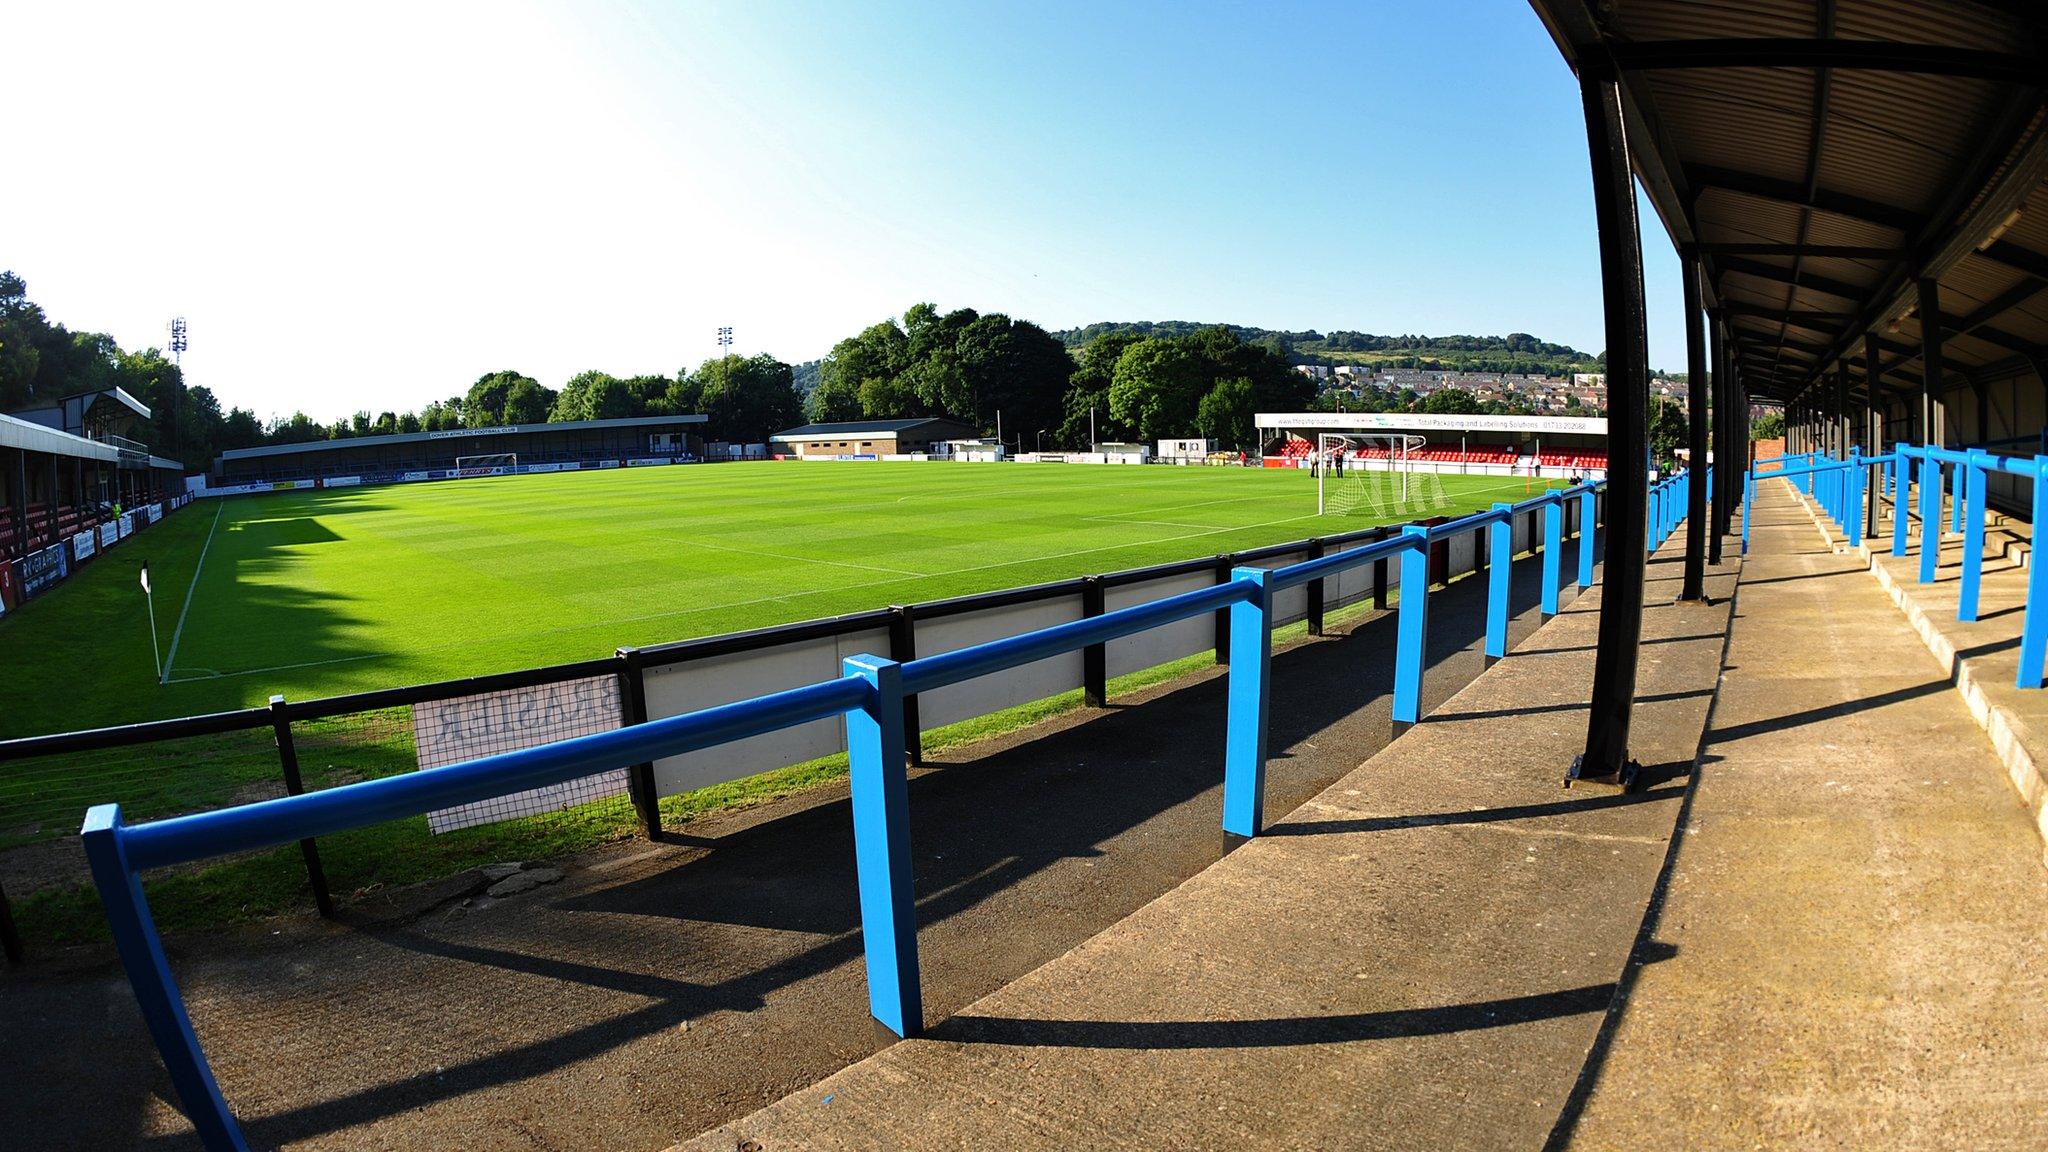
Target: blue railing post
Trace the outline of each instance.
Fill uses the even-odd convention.
[[[1940,550],[1942,489],[1943,481],[1940,462],[1932,456],[1932,448],[1923,449],[1920,472],[1921,482],[1920,500],[1921,512],[1921,555],[1918,579],[1920,583],[1931,583],[1935,580]]]
[[[2023,621],[2016,684],[2021,689],[2040,689],[2044,683],[2044,665],[2048,665],[2048,564],[2037,550],[2030,555],[2025,614]],[[2036,456],[2033,480],[2033,525],[2048,524],[2048,456]]]
[[[1961,578],[1958,607],[1958,621],[1973,622],[1978,619],[1986,521],[1987,471],[1979,457],[1990,454],[1972,450],[1968,463],[1959,466],[1958,491],[1967,499],[1968,515],[1964,525]]]
[[[1864,536],[1864,512],[1862,495],[1866,480],[1866,467],[1862,462],[1859,447],[1852,446],[1849,451],[1849,468],[1844,470],[1845,489],[1843,499],[1847,522],[1845,526],[1850,546],[1854,548],[1862,547]]]
[[[1484,654],[1487,665],[1505,657],[1510,596],[1510,573],[1512,561],[1512,503],[1495,502],[1492,509],[1505,515],[1488,526],[1489,578],[1486,632]],[[1582,534],[1581,555],[1585,552]]]
[[[1902,442],[1894,445],[1891,459],[1888,463],[1891,479],[1891,509],[1894,521],[1892,534],[1891,553],[1895,556],[1907,555],[1909,518],[1907,514],[1910,505],[1908,471],[1908,446]]]
[[[1541,591],[1541,611],[1545,617],[1558,614],[1561,574],[1562,522],[1563,515],[1560,501],[1552,501],[1543,507],[1544,541],[1542,561],[1543,583]]]
[[[1269,571],[1254,567],[1238,567],[1231,573],[1234,580],[1250,580],[1259,586],[1256,595],[1230,605],[1228,623],[1231,651],[1227,688],[1227,724],[1222,825],[1227,834],[1247,838],[1258,836],[1263,826],[1263,797],[1266,767],[1272,621]]]
[[[1590,588],[1594,578],[1594,547],[1596,532],[1596,495],[1589,486],[1580,493],[1577,585],[1582,589]]]
[[[216,1083],[198,1041],[173,978],[138,878],[126,858],[118,804],[92,806],[81,831],[91,874],[99,892],[119,956],[128,975],[142,1013],[185,1112],[208,1152],[245,1152],[248,1147]]]
[[[1952,484],[1949,517],[1951,534],[1963,532],[1967,497],[1969,468],[1961,464],[1952,465],[1954,479]]]
[[[863,706],[846,714],[852,816],[854,827],[858,892],[871,1014],[882,1026],[903,1039],[917,1035],[923,1027],[910,841],[901,664],[885,658],[863,654],[844,659],[844,673],[865,679],[872,690]]]
[[[1754,516],[1754,505],[1755,475],[1754,470],[1746,470],[1744,474],[1744,494],[1741,512],[1742,520],[1740,553],[1745,556],[1749,550],[1750,544],[1751,527]]]
[[[1403,538],[1409,544],[1401,553],[1399,563],[1399,595],[1395,679],[1392,717],[1397,734],[1418,721],[1426,646],[1426,605],[1429,563],[1428,528],[1411,524],[1403,527]]]

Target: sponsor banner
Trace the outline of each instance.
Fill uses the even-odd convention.
[[[253,490],[285,491],[303,489],[310,489],[315,487],[315,481],[308,479],[289,481],[278,481],[265,485],[259,484],[246,486]]]
[[[423,471],[409,471],[401,474],[400,479],[404,481],[423,481],[447,478],[453,474],[446,470],[425,470]]]
[[[117,522],[120,537],[124,539],[133,533],[135,529],[135,512],[122,513]]]
[[[419,768],[428,769],[615,729],[621,720],[617,676],[606,675],[554,684],[420,703],[412,707]],[[562,809],[627,792],[628,769],[620,768],[561,783],[428,813],[429,826],[434,834]]]
[[[626,461],[628,467],[667,465],[683,462],[674,457],[644,457],[642,458],[631,458]]]
[[[505,466],[476,466],[472,467],[466,467],[456,470],[452,474],[462,478],[484,477],[505,475],[509,473],[509,469]]]
[[[593,466],[598,469],[611,469],[620,467],[620,461],[613,459],[597,461]]]
[[[329,488],[356,486],[362,484],[362,476],[352,476],[334,477],[325,479],[325,486]]]
[[[877,454],[838,454],[829,456],[807,456],[803,459],[821,459],[837,461],[878,461],[881,457]]]
[[[95,555],[96,549],[97,535],[93,530],[89,529],[72,537],[70,542],[72,546],[74,562],[82,562]]]
[[[70,548],[62,544],[47,547],[29,554],[19,562],[21,574],[21,594],[24,599],[34,597],[70,575]]]
[[[466,428],[431,432],[426,435],[430,439],[444,439],[516,433],[519,429],[513,426],[500,426],[484,428]]]
[[[19,597],[15,562],[0,560],[0,615],[19,601]]]
[[[116,543],[120,537],[119,525],[115,522],[109,521],[98,526],[98,542],[101,549],[109,548]]]
[[[527,474],[539,474],[579,470],[582,465],[577,462],[558,462],[523,465],[520,471]]]

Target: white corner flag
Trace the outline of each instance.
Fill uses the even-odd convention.
[[[140,568],[140,585],[145,594],[148,607],[148,615],[153,655],[156,665],[157,678],[162,685],[165,676],[156,631],[153,607],[153,592],[151,588],[146,558]]]

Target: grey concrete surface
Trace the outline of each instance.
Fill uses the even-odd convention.
[[[2038,835],[2033,847],[2048,864],[2048,690],[2017,688],[2016,680],[2033,538],[2032,526],[1995,512],[1989,516],[1983,544],[1978,619],[1967,623],[1957,619],[1965,537],[1947,530],[1953,519],[1944,511],[1934,582],[1919,583],[1920,549],[1918,516],[1910,520],[1909,552],[1894,556],[1890,551],[1893,508],[1879,501],[1879,530],[1857,552],[1939,668],[1948,676],[1972,716],[1985,731],[2019,799],[2026,805]],[[1830,544],[1840,551],[1848,546],[1840,531],[1811,501],[1801,500]]]
[[[844,788],[829,789],[690,824],[672,844],[629,843],[567,862],[563,881],[506,899],[463,903],[414,892],[409,915],[355,915],[343,926],[289,915],[235,934],[173,936],[172,961],[226,1095],[258,1148],[655,1149],[750,1112],[871,1054]],[[1052,959],[1213,863],[1219,851],[1222,677],[1206,673],[936,757],[912,782],[911,808],[927,1004],[936,1020]],[[123,978],[102,953],[69,960],[44,954],[0,979],[0,1146],[15,1150],[193,1147]],[[1276,654],[1268,810],[1286,813],[1387,743],[1393,619],[1375,614]],[[1465,580],[1432,594],[1431,668],[1424,700],[1435,707],[1479,673],[1484,581]],[[1515,642],[1536,631],[1537,560],[1517,563]]]
[[[1652,563],[1632,749],[1645,765],[1648,787],[1634,794],[1561,784],[1584,735],[1599,593],[1590,593],[1418,726],[1249,843],[1091,939],[988,996],[936,1020],[927,1038],[905,1041],[750,1116],[699,1135],[683,1149],[1184,1148],[1528,1148],[1542,1145],[1565,1107],[1620,984],[1677,817],[1720,669],[1735,563],[1710,578],[1711,604],[1674,604],[1682,534]]]
[[[1611,1043],[1603,1050],[1583,1112],[1567,1116],[1558,1145],[1579,1149],[1921,1148],[2036,1149],[2048,1147],[2048,886],[2023,807],[2015,802],[1985,736],[1924,647],[1853,554],[1835,553],[1782,483],[1761,486],[1723,685],[1712,716],[1682,840],[1639,956]]]

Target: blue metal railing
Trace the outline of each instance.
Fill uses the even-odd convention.
[[[1652,484],[1648,491],[1649,510],[1649,530],[1646,536],[1646,553],[1653,554],[1675,533],[1688,515],[1690,470],[1678,472]],[[1712,491],[1714,471],[1710,463],[1706,476],[1707,490]]]
[[[1909,527],[1914,518],[1920,523],[1918,583],[1934,583],[1938,572],[1945,486],[1949,491],[1948,533],[1962,535],[1957,617],[1962,623],[1979,620],[1985,533],[1989,513],[1987,478],[1993,471],[2033,481],[2033,522],[2037,535],[2048,514],[2048,455],[2020,458],[1977,449],[1959,450],[1901,443],[1885,454],[1865,457],[1852,447],[1847,461],[1816,453],[1804,454],[1799,465],[1747,474],[1745,491],[1753,496],[1756,479],[1805,477],[1806,490],[1843,529],[1852,547],[1864,544],[1865,498],[1872,468],[1877,469],[1878,493],[1889,499],[1894,513],[1889,553],[1902,557],[1909,554]],[[2048,682],[2048,584],[2048,570],[2036,551],[2030,556],[2016,685],[2023,689],[2038,689]],[[1913,512],[1913,486],[1918,482],[1918,515]],[[1747,552],[1749,524],[1746,516],[1742,535]]]
[[[1543,521],[1541,613],[1559,611],[1563,510],[1568,499],[1580,502],[1576,586],[1591,586],[1594,566],[1597,481],[1489,509],[1432,527],[1409,525],[1397,536],[1276,569],[1236,567],[1226,583],[906,663],[870,655],[850,656],[836,679],[602,733],[452,765],[213,811],[128,826],[115,803],[91,808],[82,831],[86,853],[119,954],[185,1111],[209,1150],[246,1149],[244,1138],[214,1079],[173,978],[140,883],[139,870],[275,846],[698,750],[834,716],[845,716],[858,892],[871,1015],[898,1036],[912,1036],[923,1027],[910,847],[903,698],[1227,608],[1230,639],[1222,826],[1227,833],[1250,838],[1261,832],[1275,595],[1384,558],[1399,560],[1393,717],[1398,729],[1420,721],[1431,544],[1486,529],[1489,552],[1485,653],[1489,661],[1506,656],[1513,516],[1540,509]],[[1657,524],[1685,513],[1659,507]]]

